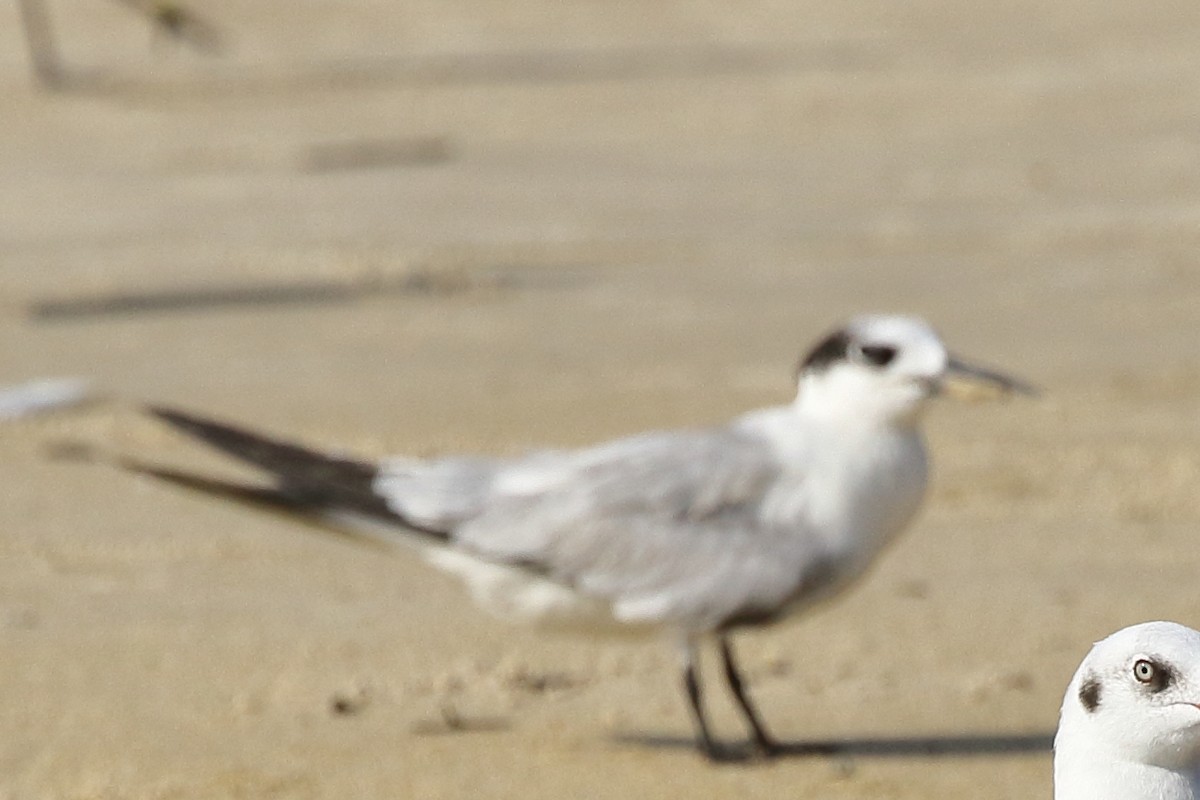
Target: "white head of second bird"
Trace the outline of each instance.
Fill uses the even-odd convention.
[[[1172,622],[1150,622],[1128,627],[1095,644],[1078,669],[1064,697],[1059,728],[1055,741],[1055,800],[1197,800],[1200,796],[1200,632]]]
[[[1030,387],[1016,379],[983,368],[969,365],[951,355],[934,329],[921,319],[894,315],[868,315],[856,317],[821,340],[800,364],[797,406],[805,415],[818,418],[855,420],[856,424],[916,424],[929,400],[945,391],[960,394],[995,392],[1033,393]]]

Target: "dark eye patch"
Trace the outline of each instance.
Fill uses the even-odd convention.
[[[1081,683],[1078,694],[1079,700],[1087,712],[1093,713],[1099,708],[1101,700],[1101,684],[1094,675],[1091,675]]]
[[[798,373],[822,371],[837,363],[849,360],[881,368],[891,363],[898,354],[897,348],[886,345],[859,345],[847,331],[841,330],[831,334],[821,341],[802,361],[799,367]]]
[[[1134,677],[1149,693],[1159,693],[1170,687],[1177,677],[1175,672],[1171,666],[1157,659],[1147,658],[1138,660],[1134,666]]]
[[[896,348],[882,345],[863,345],[859,349],[864,361],[875,366],[882,367],[887,365],[893,361],[897,354]]]

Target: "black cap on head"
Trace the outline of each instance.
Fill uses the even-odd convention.
[[[799,373],[810,371],[820,371],[836,363],[847,359],[850,346],[853,340],[850,334],[844,329],[839,329],[820,341],[805,357],[801,362],[798,369]]]

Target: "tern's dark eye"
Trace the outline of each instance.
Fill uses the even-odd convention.
[[[884,367],[894,360],[897,354],[896,348],[883,345],[863,345],[858,348],[859,354],[864,362],[879,367]]]
[[[1132,672],[1135,680],[1144,685],[1152,692],[1161,692],[1170,684],[1173,676],[1171,669],[1167,666],[1148,659],[1139,659],[1133,665]]]

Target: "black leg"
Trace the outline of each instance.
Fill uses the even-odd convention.
[[[711,760],[720,760],[722,754],[711,735],[703,706],[702,694],[697,667],[696,648],[692,642],[688,640],[683,649],[684,685],[689,701],[696,733],[698,747],[705,756]]]
[[[772,755],[781,752],[781,747],[767,732],[756,710],[747,696],[743,680],[737,668],[731,646],[726,636],[722,635],[719,640],[724,666],[726,680],[752,731],[755,748],[761,755]]]

